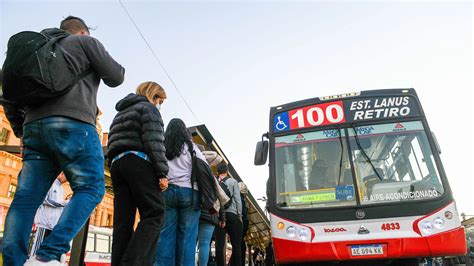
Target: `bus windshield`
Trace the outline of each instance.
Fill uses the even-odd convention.
[[[350,168],[344,130],[324,130],[314,132],[304,133],[285,136],[275,138],[276,181],[277,195],[277,205],[281,207],[296,208],[326,207],[356,205],[353,181],[350,172]]]
[[[326,130],[275,137],[275,163],[277,206],[285,208],[313,208],[347,206],[357,205],[356,195],[360,195],[359,201],[362,205],[392,202],[428,199],[441,196],[444,191],[437,169],[422,123],[417,121],[373,125],[335,130]],[[349,139],[351,154],[347,146],[347,136]]]
[[[420,121],[405,122],[392,123],[359,127],[349,129],[349,133],[355,174],[361,198],[361,204],[370,204],[390,202],[418,200],[440,197],[444,191],[427,137],[422,124]]]

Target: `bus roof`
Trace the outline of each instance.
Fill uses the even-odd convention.
[[[341,100],[353,98],[374,97],[380,96],[399,95],[403,94],[412,96],[417,97],[415,89],[411,88],[400,88],[396,89],[388,89],[366,90],[353,92],[343,93],[335,95],[327,96],[316,97],[298,101],[288,103],[271,107],[271,114],[284,110],[291,109],[297,107],[318,103],[329,102],[335,100]]]

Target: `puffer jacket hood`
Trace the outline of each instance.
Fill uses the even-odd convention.
[[[144,101],[148,101],[146,97],[141,95],[138,95],[134,93],[131,93],[121,100],[116,104],[115,108],[117,111],[121,111],[139,102]]]

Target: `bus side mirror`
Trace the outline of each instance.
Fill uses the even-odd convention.
[[[256,148],[254,160],[254,164],[257,165],[262,165],[266,164],[268,152],[268,148],[269,144],[267,140],[262,140],[257,143]]]
[[[438,153],[441,154],[441,149],[436,137],[434,133],[435,132],[431,132],[436,148]]]

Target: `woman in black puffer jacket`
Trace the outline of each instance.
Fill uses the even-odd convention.
[[[168,172],[168,168],[164,144],[164,124],[160,115],[159,108],[166,97],[166,93],[160,85],[154,82],[144,82],[138,86],[136,94],[130,94],[116,104],[117,113],[111,125],[108,143],[108,157],[114,192],[114,217],[112,253],[112,265],[152,265],[155,256],[156,246],[164,216],[165,208],[165,203],[161,192],[166,190],[168,184],[166,176]],[[137,207],[140,214],[140,221],[134,233],[133,229]]]

